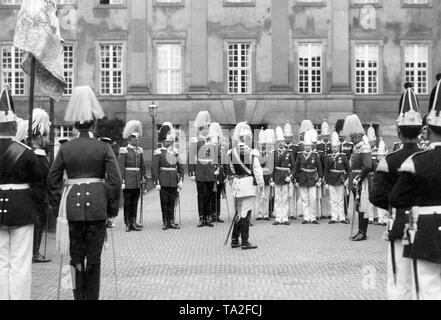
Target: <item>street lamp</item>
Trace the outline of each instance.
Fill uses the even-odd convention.
[[[152,119],[152,161],[153,163],[154,159],[154,152],[156,148],[155,147],[156,125],[156,116],[157,118],[159,108],[158,107],[155,103],[156,102],[152,102],[152,104],[148,107],[150,115]]]

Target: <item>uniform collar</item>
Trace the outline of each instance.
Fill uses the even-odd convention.
[[[39,156],[46,157],[47,155],[48,154],[44,151],[46,150],[40,149],[36,149],[35,148],[34,153]]]

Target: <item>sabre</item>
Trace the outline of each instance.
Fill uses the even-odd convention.
[[[62,274],[63,259],[63,255],[62,254],[60,260],[59,277],[58,285],[57,296],[57,301],[61,300],[60,299],[61,284]]]
[[[115,292],[116,300],[118,300],[118,284],[117,275],[116,260],[115,245],[114,240],[113,231],[114,230],[110,229],[110,232],[112,244],[112,252],[113,256],[114,272],[115,288]]]
[[[317,201],[319,212],[320,218],[319,216],[318,223],[321,224],[322,214],[322,210],[320,196],[320,188],[322,188],[318,186],[316,187],[317,193]]]
[[[352,240],[353,236],[353,232],[355,219],[356,209],[357,200],[358,190],[358,186],[356,190],[356,191],[353,197],[354,201],[353,206],[353,214],[352,218],[351,229],[350,240]]]
[[[234,216],[228,232],[226,240],[224,245],[226,246],[227,245],[231,234],[233,230],[234,226],[236,222],[236,220],[239,214],[238,210],[236,210],[235,211],[235,215]],[[234,206],[234,208],[236,209],[236,200],[233,196]]]
[[[227,195],[226,190],[226,183],[225,186],[222,192],[223,196],[226,201],[227,210],[228,216],[229,221],[231,221],[230,211],[229,208],[229,204]]]
[[[49,221],[49,217],[50,211],[48,205],[46,208],[47,215],[46,216],[46,221],[45,238],[44,254],[44,258],[46,261],[47,247],[48,233]]]
[[[140,224],[143,228],[144,227],[143,222],[143,206],[144,190],[144,183],[142,183],[141,186],[141,197],[140,201],[141,199],[140,208]]]

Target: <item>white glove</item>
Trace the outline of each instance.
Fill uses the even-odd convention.
[[[274,188],[276,186],[275,182],[271,182],[270,185],[270,186]]]
[[[327,190],[329,190],[329,185],[327,183],[325,186],[326,191]]]
[[[126,189],[126,185],[124,184],[122,184],[122,189],[125,190]]]
[[[359,184],[359,182],[357,178],[355,180],[354,178],[353,185],[355,187],[357,187]]]
[[[161,186],[159,185],[156,186],[156,191],[159,191],[157,192],[161,191]]]
[[[218,170],[214,172],[214,175],[217,176],[220,174],[220,171]]]
[[[196,182],[196,177],[194,176],[192,176],[191,179],[192,182]]]
[[[286,183],[290,183],[291,182],[291,178],[289,177],[288,176],[285,180]]]
[[[317,187],[321,187],[322,183],[320,182],[319,181],[316,185]]]
[[[178,183],[178,190],[182,190],[182,189],[184,185],[184,184],[182,181]]]
[[[349,183],[347,179],[344,183],[344,187],[346,187],[347,188]]]

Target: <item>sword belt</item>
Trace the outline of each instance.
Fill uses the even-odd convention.
[[[309,169],[301,168],[301,171],[308,173],[316,173],[317,171],[317,169]]]
[[[342,174],[345,173],[345,170],[330,170],[330,172],[338,174]]]
[[[176,170],[178,169],[174,168],[169,167],[171,168],[164,167],[161,167],[160,170],[163,171],[178,171]]]
[[[3,191],[12,191],[25,190],[30,189],[30,185],[28,184],[0,184],[0,190]]]
[[[290,168],[282,167],[276,167],[276,170],[283,171],[291,171],[291,169]]]
[[[91,184],[98,183],[105,183],[105,181],[104,179],[96,178],[79,178],[77,179],[68,179],[66,185],[72,186],[75,185]]]
[[[125,168],[126,171],[140,171],[140,168]]]

